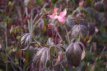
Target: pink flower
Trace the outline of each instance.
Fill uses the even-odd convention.
[[[57,18],[59,22],[64,23],[65,23],[66,19],[66,15],[67,13],[66,8],[64,11],[60,12],[59,16]]]
[[[52,15],[48,15],[50,19],[55,20],[56,18],[59,22],[64,24],[66,20],[67,9],[66,11],[66,9],[63,11],[59,13],[59,16],[58,13],[58,8],[54,8],[54,11]]]
[[[57,19],[58,8],[54,8],[54,11],[52,15],[47,15],[52,19]]]

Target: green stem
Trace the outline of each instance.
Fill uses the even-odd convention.
[[[7,50],[8,45],[7,34],[7,23],[5,23],[5,45],[6,45],[5,49],[6,55],[6,59],[8,59]],[[6,71],[8,71],[8,61],[6,61]]]

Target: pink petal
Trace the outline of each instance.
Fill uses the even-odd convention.
[[[60,15],[58,16],[65,17],[67,13],[67,12],[66,8],[64,11],[60,12]]]
[[[53,19],[54,17],[54,15],[49,15],[48,14],[49,18]]]
[[[58,18],[57,18],[59,22],[64,24],[66,20],[66,18],[64,17],[58,16]]]
[[[57,14],[58,10],[58,8],[54,8],[54,10],[53,14]]]
[[[53,15],[48,15],[50,19],[57,19],[57,16],[58,8],[54,8],[54,10],[52,14]]]
[[[52,15],[48,15],[50,19],[57,19],[57,15],[53,15],[55,14]]]

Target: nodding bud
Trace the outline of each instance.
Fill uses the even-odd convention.
[[[67,27],[68,26],[71,28],[76,24],[73,17],[70,15],[69,15],[66,20]]]
[[[24,34],[21,38],[21,44],[26,45],[30,44],[30,43],[32,40],[32,35],[29,33]]]
[[[76,67],[77,65],[78,67],[82,59],[84,59],[85,55],[85,48],[84,50],[85,47],[83,43],[81,42],[75,42],[71,43],[67,48],[66,51],[66,55],[68,63],[68,64]]]
[[[95,3],[94,6],[96,10],[100,12],[104,12],[104,5],[102,1],[99,1]]]
[[[36,66],[34,67],[38,70],[36,71],[45,71],[46,66],[48,62],[50,59],[50,49],[46,47],[41,47],[43,48],[40,48],[34,56],[33,59],[33,64],[34,62]]]
[[[72,29],[72,34],[71,32],[72,37],[76,38],[79,37],[84,37],[85,38],[88,34],[89,33],[88,28],[84,25],[79,25],[81,24],[77,25],[74,25]]]

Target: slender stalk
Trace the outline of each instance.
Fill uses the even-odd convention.
[[[69,69],[69,71],[73,71],[72,65],[68,65]]]
[[[44,9],[46,6],[46,4],[44,4],[40,11],[39,15],[38,14],[34,17],[33,22],[34,24],[38,16],[42,14],[43,14],[44,10]]]
[[[29,32],[31,33],[31,24],[29,19],[27,19],[28,27]],[[28,14],[28,9],[29,8],[25,7],[25,13],[27,17],[31,16]]]
[[[66,34],[66,38],[69,44],[70,44],[70,42],[69,31],[68,31],[66,26],[64,26],[67,36]]]
[[[5,47],[6,59],[8,59],[7,51],[8,43],[8,42],[7,38],[8,40],[7,35],[7,23],[5,23]],[[6,71],[8,71],[8,61],[6,61]]]

